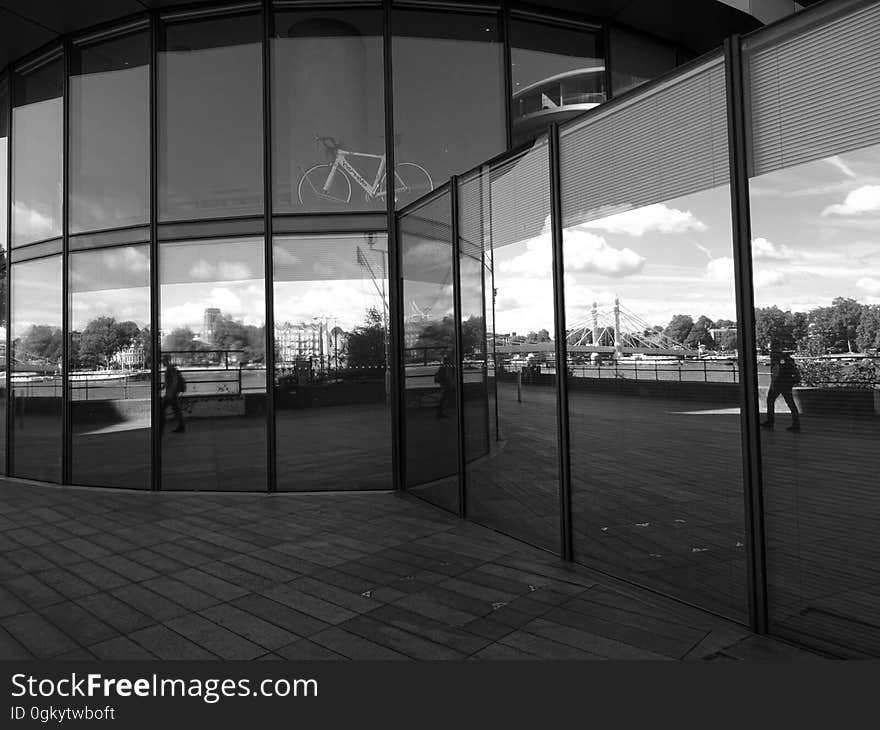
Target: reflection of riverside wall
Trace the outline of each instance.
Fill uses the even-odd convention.
[[[568,387],[569,391],[585,391],[625,396],[668,398],[710,401],[714,403],[735,405],[739,403],[739,385],[735,383],[705,382],[636,380],[623,378],[568,378]],[[523,379],[523,385],[555,386],[555,375],[539,374]],[[500,378],[505,381],[515,382],[517,374],[506,372]]]
[[[107,400],[72,401],[72,410],[76,422],[114,422],[139,420],[148,421],[150,413],[150,401],[145,399]],[[182,395],[180,401],[186,418],[211,418],[241,416],[254,409],[252,404],[247,404],[245,397],[224,395]],[[28,398],[25,408],[25,413],[57,413],[60,406],[60,398]],[[171,419],[172,415],[169,407],[166,416]]]

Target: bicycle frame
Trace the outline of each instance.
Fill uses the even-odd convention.
[[[366,153],[354,152],[337,149],[335,159],[330,172],[323,187],[325,193],[329,190],[337,169],[340,167],[354,179],[370,197],[375,196],[377,192],[386,167],[386,156]],[[379,165],[374,182],[370,184],[364,176],[359,173],[347,159],[348,156],[368,158],[379,160]]]

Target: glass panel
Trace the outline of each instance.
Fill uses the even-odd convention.
[[[163,412],[158,421],[173,420],[162,429],[162,483],[164,489],[260,491],[266,489],[266,416],[264,262],[263,239],[230,239],[160,244],[160,328],[163,375]]]
[[[747,619],[739,374],[729,186],[710,183],[725,178],[716,161],[727,158],[724,141],[716,146],[717,118],[724,119],[723,91],[716,111],[717,90],[724,87],[719,65],[714,64],[682,86],[676,83],[562,137],[565,307],[568,352],[573,534],[576,560],[743,622]],[[611,140],[620,154],[597,156],[584,176],[584,160],[572,151],[598,150],[603,140]],[[672,106],[684,89],[705,99],[698,107]],[[696,150],[685,169],[665,163],[682,149]],[[646,124],[654,109],[662,123]],[[596,186],[596,180],[614,181],[613,187]]]
[[[70,345],[69,393],[72,446],[72,483],[146,489],[150,487],[151,459],[151,337],[150,332],[149,249],[147,245],[115,247],[71,254],[69,260],[69,317]]]
[[[452,174],[460,173],[502,151],[506,145],[502,48],[495,16],[407,11],[399,10],[393,16],[395,156],[399,178],[396,183],[398,208],[424,194],[425,178],[421,168],[427,171],[433,185],[439,186]]]
[[[262,79],[261,20],[257,14],[161,26],[159,62],[159,218],[164,221],[218,218],[261,214],[263,210],[262,119]]]
[[[459,508],[457,473],[458,469],[457,382],[454,329],[453,272],[450,199],[447,191],[439,197],[406,214],[399,221],[403,287],[404,335],[405,462],[407,487],[429,501],[457,513]]]
[[[671,70],[676,66],[676,49],[650,37],[631,33],[612,26],[610,32],[611,60],[611,78],[613,95],[618,95],[645,82],[658,77]]]
[[[149,192],[149,33],[141,32],[99,44],[73,49],[71,59],[70,98],[70,225],[72,233],[121,227],[148,222],[150,209]]]
[[[15,84],[16,95],[13,112],[13,198],[12,245],[16,246],[60,236],[62,228],[62,196],[63,113],[62,86],[63,68],[61,60],[55,60],[25,75],[16,76]]]
[[[8,323],[6,305],[7,269],[8,261],[8,175],[9,153],[9,97],[8,78],[3,75],[0,79],[0,473],[6,474],[6,432],[7,428],[6,415],[7,402],[6,365],[6,339]]]
[[[336,11],[283,12],[275,14],[275,37],[272,42],[273,76],[273,162],[274,212],[279,213],[365,210],[385,210],[384,156],[385,152],[383,43],[380,10],[341,9]]]
[[[517,145],[537,136],[550,122],[559,122],[592,108],[606,100],[605,79],[605,66],[599,32],[514,20],[510,22],[513,143]]]
[[[880,591],[875,575],[880,546],[876,528],[880,515],[876,486],[880,465],[880,249],[880,198],[876,175],[880,159],[880,146],[873,146],[762,175],[750,181],[760,407],[762,411],[762,455],[771,628],[802,641],[829,643],[850,656],[880,655],[880,628],[875,620]]]
[[[62,438],[62,384],[61,369],[63,345],[62,324],[62,268],[61,255],[20,263],[12,267],[12,387],[13,431],[11,435],[10,474],[21,477],[58,482],[61,478]]]
[[[280,490],[388,489],[391,485],[391,435],[387,276],[387,237],[383,234],[351,234],[331,236],[278,237],[274,243],[275,387],[277,484]]]
[[[467,512],[470,518],[549,550],[559,551],[559,490],[557,405],[549,184],[549,158],[547,144],[543,138],[530,151],[487,172],[462,186],[461,228],[463,337],[467,490]],[[485,333],[482,319],[483,306],[492,311],[493,330]],[[488,351],[487,387],[483,387],[480,350]],[[483,265],[472,256],[479,251],[487,262]]]

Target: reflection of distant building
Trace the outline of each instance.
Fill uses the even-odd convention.
[[[220,319],[221,313],[219,308],[208,307],[204,311],[203,324],[200,339],[209,344],[215,344],[216,340],[216,334],[217,324]]]
[[[127,347],[116,352],[111,358],[111,362],[123,369],[133,369],[142,365],[145,360],[145,351],[143,346],[132,343]]]
[[[275,343],[278,361],[282,363],[289,363],[299,359],[307,359],[314,358],[321,362],[333,355],[331,344],[332,335],[326,325],[322,322],[310,324],[303,323],[295,324],[286,322],[275,327]]]

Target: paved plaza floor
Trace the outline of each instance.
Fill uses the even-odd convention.
[[[488,529],[462,521],[411,496],[387,492],[283,495],[154,493],[46,486],[0,479],[0,659],[226,659],[772,659],[811,658],[815,655],[775,640],[754,635],[740,625],[573,565]]]

